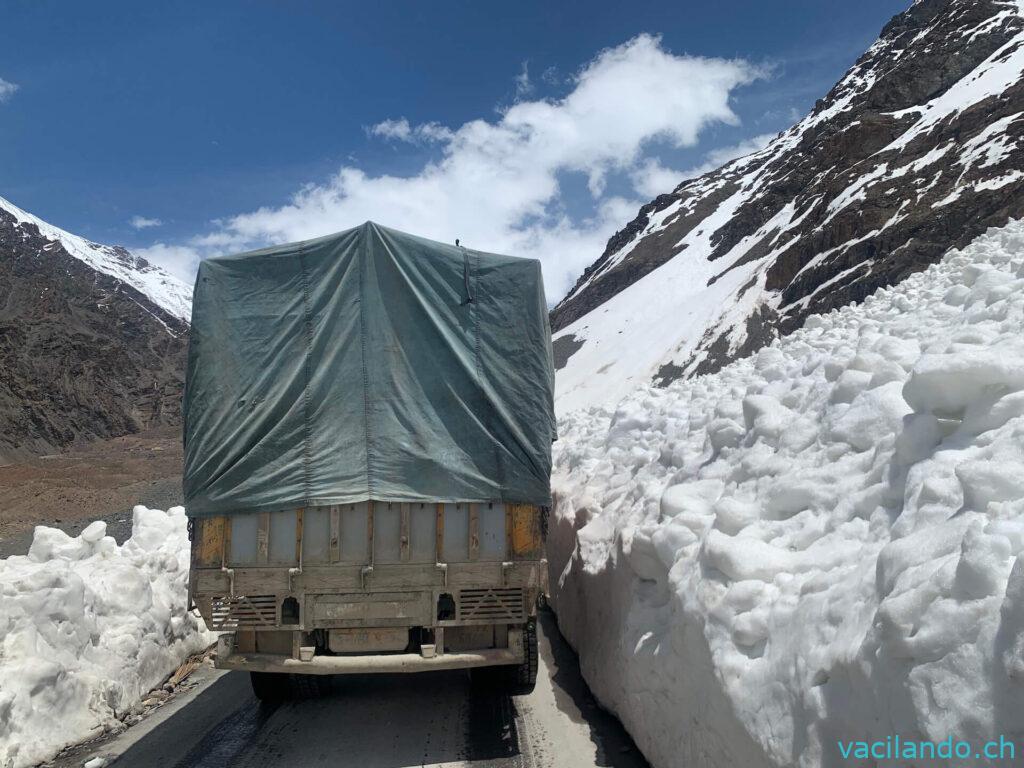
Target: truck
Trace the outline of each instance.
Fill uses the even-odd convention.
[[[258,699],[277,700],[318,688],[327,675],[469,669],[475,681],[513,696],[531,692],[538,665],[536,612],[548,584],[544,542],[550,495],[551,443],[555,437],[552,352],[540,263],[439,243],[369,223],[334,235],[201,262],[195,286],[183,409],[185,458],[183,486],[192,539],[189,596],[209,628],[220,633],[214,663],[221,669],[248,670]]]

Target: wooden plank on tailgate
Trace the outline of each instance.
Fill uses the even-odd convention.
[[[339,506],[335,505],[330,507],[330,554],[329,559],[331,563],[336,563],[340,561],[340,510]]]
[[[469,557],[469,561],[476,561],[479,557],[479,550],[480,546],[479,539],[479,513],[478,504],[468,504],[469,511],[468,515],[469,535],[468,543]]]
[[[512,552],[514,557],[521,559],[542,557],[544,548],[541,533],[539,509],[532,505],[509,505],[509,512],[512,522]]]
[[[220,567],[223,561],[226,541],[225,531],[226,527],[226,518],[222,516],[197,518],[197,526],[200,532],[196,566],[201,567]]]
[[[257,534],[257,552],[256,563],[262,565],[266,565],[269,561],[270,514],[269,512],[263,512],[259,515]]]
[[[443,534],[444,528],[444,504],[438,502],[436,516],[436,558],[438,562],[445,562],[444,549],[444,538]]]
[[[400,508],[400,562],[408,562],[410,558],[410,510],[411,504],[407,503],[401,503]]]

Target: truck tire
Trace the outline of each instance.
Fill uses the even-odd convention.
[[[256,698],[263,702],[270,703],[278,703],[289,700],[298,700],[314,698],[331,693],[331,678],[324,676],[316,675],[252,672],[250,674],[252,688]]]
[[[328,695],[331,691],[331,677],[323,675],[301,674],[290,675],[291,681],[291,698],[295,700],[312,699]]]
[[[538,642],[536,624],[532,619],[524,628],[524,642],[525,658],[523,662],[515,667],[509,669],[511,679],[509,688],[511,695],[526,695],[534,691],[538,669]]]
[[[289,675],[280,673],[250,672],[250,679],[253,692],[255,696],[259,701],[270,704],[285,701],[291,697],[291,687],[289,679]]]
[[[517,696],[528,695],[534,690],[538,668],[538,646],[536,624],[532,620],[524,626],[524,642],[525,660],[516,666],[484,667],[473,670],[472,679],[475,684],[489,691],[508,696]]]

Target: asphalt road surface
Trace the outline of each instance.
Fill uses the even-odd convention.
[[[360,768],[408,768],[415,766],[463,766],[505,768],[569,768],[599,766],[642,768],[647,764],[617,720],[597,706],[581,677],[575,656],[562,639],[550,612],[540,615],[540,666],[536,691],[525,697],[498,696],[474,689],[466,672],[334,677],[330,695],[276,706],[261,705],[252,695],[247,673],[231,672],[212,676],[211,682],[185,704],[120,750],[110,743],[93,754],[118,754],[112,768],[311,768],[315,766],[354,766]]]

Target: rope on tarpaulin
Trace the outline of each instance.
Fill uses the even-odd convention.
[[[461,249],[463,255],[464,267],[464,285],[467,299],[463,304],[468,304],[474,302],[474,297],[472,293],[470,278],[469,274],[470,270],[469,259],[469,254],[467,250],[461,246],[458,237],[455,241],[455,245]]]

